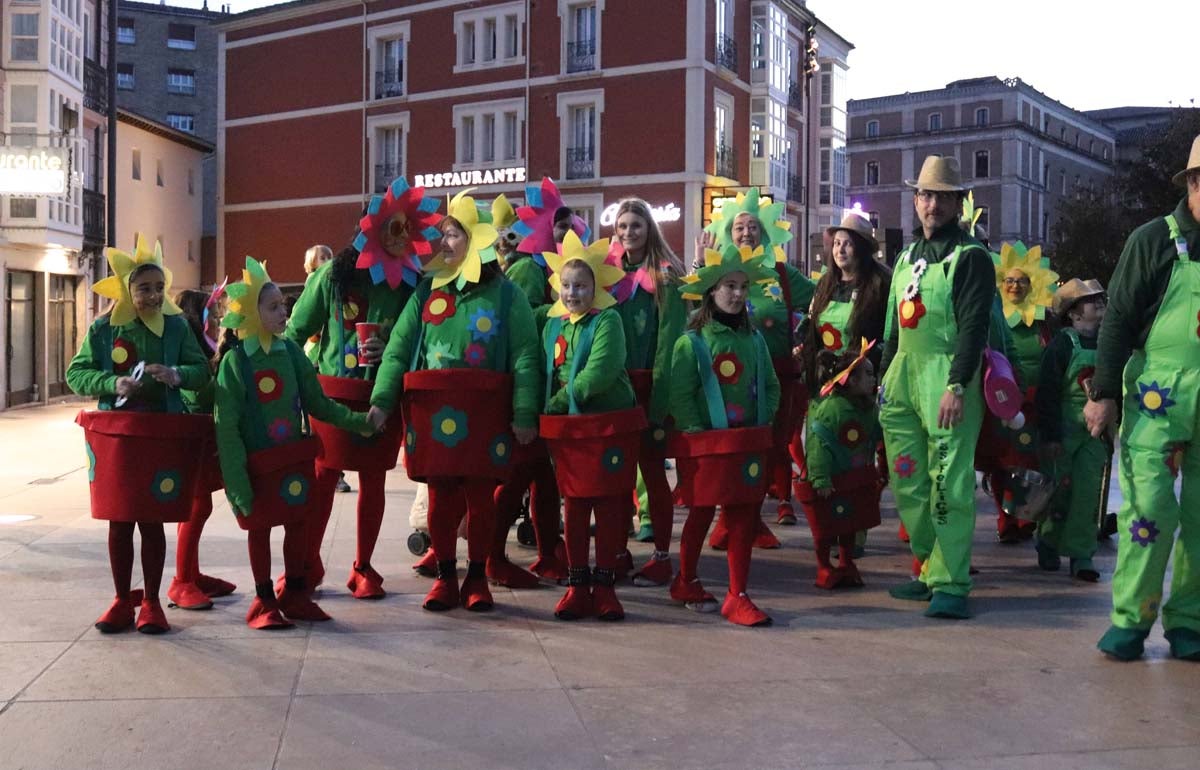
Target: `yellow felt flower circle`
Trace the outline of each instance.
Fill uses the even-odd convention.
[[[1041,247],[1026,248],[1021,241],[1013,243],[1003,242],[1000,254],[993,254],[992,258],[995,268],[997,285],[1002,300],[1004,317],[1011,328],[1021,323],[1031,327],[1035,320],[1044,320],[1047,308],[1051,307],[1059,278],[1058,274],[1050,269],[1049,259],[1042,256]],[[1012,269],[1020,271],[1030,279],[1030,290],[1020,305],[1013,303],[1004,290],[1004,279]]]
[[[595,290],[591,307],[583,313],[573,313],[568,310],[560,297],[550,309],[548,315],[555,318],[568,316],[573,324],[592,311],[599,311],[618,304],[610,292],[611,287],[623,279],[625,275],[623,269],[618,266],[606,263],[610,244],[609,239],[601,239],[585,247],[575,231],[568,231],[561,245],[561,253],[543,252],[542,256],[552,271],[548,282],[557,296],[561,291],[561,274],[565,265],[573,260],[580,260],[587,264],[594,277]]]
[[[125,326],[139,317],[148,329],[158,337],[163,335],[164,315],[178,315],[183,311],[170,299],[172,280],[172,273],[163,263],[161,244],[155,241],[152,250],[144,236],[139,234],[137,238],[134,255],[114,248],[106,248],[105,254],[113,274],[94,284],[93,291],[114,301],[109,322],[114,326]],[[134,306],[130,289],[130,277],[138,267],[147,264],[156,266],[164,275],[164,296],[162,306],[140,313]]]

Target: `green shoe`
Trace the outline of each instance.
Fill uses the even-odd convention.
[[[1170,644],[1170,653],[1172,657],[1182,660],[1195,661],[1200,661],[1200,632],[1189,628],[1175,628],[1165,632],[1165,636]]]
[[[1149,631],[1111,626],[1097,643],[1098,648],[1107,655],[1115,659],[1123,661],[1131,661],[1136,660],[1144,654],[1144,641]]]
[[[896,599],[908,601],[929,601],[932,595],[931,591],[925,583],[919,580],[913,579],[903,584],[894,586],[888,590],[889,595]]]
[[[1099,581],[1100,577],[1100,573],[1095,568],[1090,558],[1070,559],[1070,569],[1072,576],[1082,581],[1094,583]]]
[[[926,617],[953,619],[967,619],[971,617],[965,596],[952,595],[941,591],[934,591],[929,606],[924,613]]]
[[[1061,566],[1061,559],[1055,548],[1040,541],[1036,544],[1037,560],[1038,566],[1045,571],[1058,571]]]
[[[654,541],[654,534],[652,526],[649,524],[642,524],[637,531],[635,538],[637,542],[647,543]]]

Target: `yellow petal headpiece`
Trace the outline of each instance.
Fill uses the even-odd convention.
[[[778,262],[786,262],[786,253],[782,246],[793,238],[790,221],[784,218],[785,204],[772,202],[771,198],[760,195],[757,187],[753,187],[746,193],[738,193],[733,200],[726,200],[719,212],[714,212],[712,222],[704,229],[716,237],[716,248],[723,251],[725,247],[733,243],[732,228],[737,217],[742,214],[750,214],[759,221],[761,243],[767,250],[767,266],[771,267]]]
[[[599,311],[617,304],[616,300],[610,292],[610,288],[625,277],[624,269],[606,262],[610,244],[609,239],[602,239],[586,247],[574,231],[569,230],[561,245],[561,253],[543,251],[542,255],[552,272],[548,282],[556,294],[561,293],[561,274],[565,265],[574,260],[580,260],[587,264],[594,276],[595,290],[591,307],[583,313],[576,314],[568,311],[560,296],[548,312],[549,317],[569,316],[572,324],[592,311]]]
[[[1021,241],[1013,243],[1003,242],[1000,254],[992,254],[1005,318],[1011,328],[1022,322],[1031,327],[1035,320],[1044,320],[1047,308],[1051,307],[1059,278],[1058,274],[1050,269],[1049,259],[1042,256],[1040,245],[1027,249]],[[1018,305],[1011,302],[1003,290],[1006,274],[1014,269],[1023,272],[1030,280],[1030,289],[1023,302]]]
[[[266,263],[247,256],[242,281],[228,286],[227,293],[229,300],[228,311],[221,321],[221,327],[235,329],[238,337],[242,341],[247,354],[252,354],[260,349],[269,352],[276,336],[264,329],[258,309],[260,296],[263,287],[272,282],[266,271]]]
[[[462,290],[469,283],[477,283],[480,279],[482,265],[497,260],[494,245],[499,236],[495,226],[481,218],[474,199],[466,194],[471,190],[465,190],[448,201],[447,216],[454,218],[462,227],[468,239],[467,251],[462,260],[452,266],[445,261],[444,251],[439,253],[425,265],[425,272],[433,276],[432,287],[438,289],[453,281],[458,289]]]
[[[105,255],[114,274],[96,283],[92,291],[115,301],[110,317],[110,323],[115,326],[123,326],[138,318],[158,337],[162,337],[164,326],[164,315],[178,315],[183,311],[170,299],[172,275],[163,263],[161,245],[156,241],[152,250],[143,235],[138,234],[134,255],[114,248],[105,248]],[[130,277],[137,268],[147,264],[156,266],[164,275],[164,297],[161,307],[150,312],[140,313],[134,308],[130,287]]]
[[[875,345],[877,341],[871,340],[870,343],[864,336],[861,340],[860,351],[856,357],[847,367],[837,374],[822,386],[819,392],[822,397],[828,396],[834,389],[837,385],[845,385],[853,372],[866,358],[867,354]]]
[[[719,283],[722,278],[733,272],[744,272],[752,284],[774,281],[778,276],[773,268],[774,259],[764,257],[764,249],[762,245],[752,250],[747,246],[738,247],[728,243],[721,252],[711,249],[705,249],[705,264],[694,273],[683,277],[683,282],[679,289],[684,299],[701,300],[706,292]]]

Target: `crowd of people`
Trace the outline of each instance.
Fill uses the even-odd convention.
[[[353,242],[337,253],[320,245],[306,255],[307,282],[291,310],[262,262],[248,256],[241,282],[174,297],[158,244],[106,252],[113,275],[95,287],[113,306],[93,324],[66,377],[77,394],[99,397],[99,409],[83,411],[94,517],[109,520],[109,550],[116,596],[96,625],[103,632],[169,630],[159,594],[166,550],[164,523],[178,522],[177,572],[166,593],[172,607],[199,611],[237,587],[200,572],[199,539],[221,488],[247,537],[255,594],[245,622],[259,630],[330,618],[312,599],[327,576],[320,547],[344,473],[357,472],[357,548],[345,585],[358,600],[383,599],[385,578],[371,565],[385,510],[385,474],[400,461],[427,498],[428,551],[413,567],[433,580],[422,606],[431,611],[493,609],[492,584],[528,589],[547,581],[567,587],[554,612],[561,620],[624,618],[616,586],[665,587],[674,603],[749,627],[772,623],[747,593],[752,549],[780,547],[762,514],[769,495],[778,525],[796,525],[798,504],[813,534],[816,587],[830,591],[864,584],[857,566],[869,530],[880,523],[880,492],[890,484],[912,560],[911,575],[888,590],[934,618],[968,619],[978,470],[997,507],[997,539],[1008,544],[1034,539],[1037,566],[1094,584],[1101,577],[1091,558],[1106,531],[1107,483],[1119,423],[1121,491],[1112,620],[1098,647],[1115,659],[1137,659],[1160,610],[1166,564],[1174,547],[1173,589],[1160,611],[1173,656],[1200,660],[1200,507],[1195,502],[1200,453],[1192,449],[1200,390],[1200,269],[1189,255],[1200,247],[1200,136],[1176,181],[1187,193],[1174,212],[1132,233],[1108,289],[1087,275],[1061,279],[1038,248],[1008,242],[992,253],[955,158],[930,156],[910,185],[919,228],[889,270],[869,222],[854,212],[826,231],[826,269],[812,281],[787,261],[785,208],[751,190],[727,202],[696,241],[690,271],[668,245],[644,200],[620,201],[611,238],[596,239],[548,179],[527,188],[523,206],[457,194],[445,204],[398,178],[366,207]],[[505,544],[526,498],[538,553],[528,571],[508,558]],[[728,588],[720,601],[700,581],[696,566],[705,540],[728,555]],[[283,527],[283,572],[272,578],[270,532]],[[627,545],[631,534],[654,544],[650,559],[636,567]],[[687,507],[675,569],[670,552],[676,504]],[[143,590],[131,591],[135,528],[140,531]],[[466,571],[459,582],[458,538],[466,539]]]

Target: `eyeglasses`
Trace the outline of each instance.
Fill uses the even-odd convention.
[[[1009,278],[1007,277],[1003,279],[1005,286],[1027,286],[1032,284],[1029,278]]]
[[[931,191],[921,190],[916,193],[917,198],[923,202],[927,203],[935,201],[951,201],[957,199],[960,193],[952,191]]]

